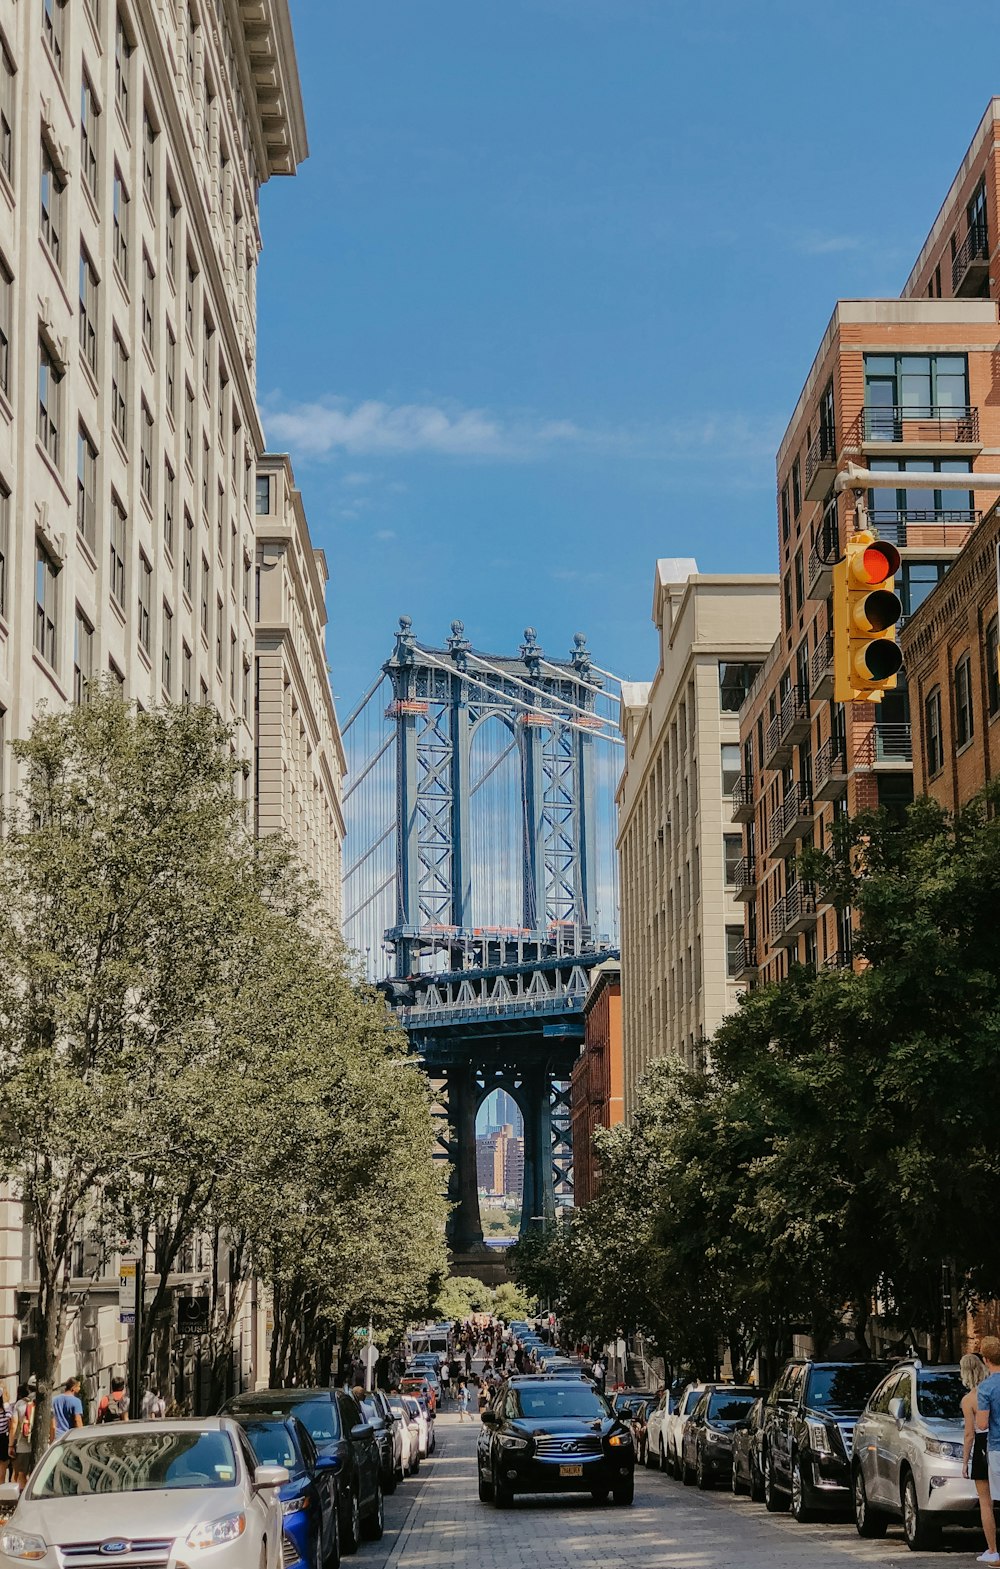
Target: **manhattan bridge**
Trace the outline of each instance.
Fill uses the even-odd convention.
[[[618,956],[614,807],[621,737],[617,730],[618,679],[594,665],[582,633],[567,660],[547,658],[530,627],[516,657],[476,651],[458,620],[441,649],[419,642],[404,615],[389,660],[344,724],[349,769],[346,784],[345,937],[369,975],[384,991],[435,1087],[439,1155],[450,1162],[450,1246],[455,1266],[482,1269],[485,1259],[477,1183],[476,1119],[483,1102],[500,1088],[512,1097],[524,1119],[524,1161],[521,1230],[546,1221],[572,1203],[573,1174],[568,1081],[583,1040],[584,1005],[594,967]]]

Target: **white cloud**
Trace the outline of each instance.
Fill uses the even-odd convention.
[[[362,472],[353,472],[343,475],[343,484],[350,487],[362,487],[368,485],[371,481],[372,477],[370,474]]]
[[[375,532],[375,539],[380,542],[390,542],[396,540],[398,536],[395,530],[389,529],[381,529]]]
[[[817,256],[840,253],[859,249],[861,242],[858,237],[844,234],[825,234],[815,231],[808,231],[797,236],[795,243],[796,248],[801,254]]]

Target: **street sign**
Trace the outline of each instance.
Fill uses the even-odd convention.
[[[135,1323],[135,1311],[119,1311],[119,1321],[120,1325],[132,1327]]]
[[[381,1354],[380,1350],[375,1344],[367,1344],[362,1349],[361,1356],[361,1360],[367,1371],[371,1371],[376,1364]]]
[[[119,1281],[119,1323],[125,1325],[134,1325],[137,1299],[138,1260],[134,1258],[122,1258],[120,1262]]]

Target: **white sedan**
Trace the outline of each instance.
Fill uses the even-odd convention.
[[[290,1479],[285,1466],[259,1466],[244,1432],[229,1418],[196,1421],[165,1421],[73,1429],[45,1451],[11,1517],[0,1531],[0,1569],[22,1569],[27,1562],[54,1569],[70,1560],[81,1569],[113,1560],[120,1569],[172,1569],[181,1562],[192,1569],[201,1561],[215,1569],[282,1569],[282,1513],[277,1490]]]
[[[662,1457],[665,1451],[665,1425],[672,1409],[672,1401],[669,1392],[663,1392],[658,1403],[649,1407],[647,1414],[646,1441],[646,1465],[652,1468],[662,1467]]]

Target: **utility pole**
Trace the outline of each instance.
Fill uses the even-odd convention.
[[[142,1393],[142,1358],[141,1354],[145,1298],[145,1274],[148,1233],[144,1225],[140,1237],[136,1260],[134,1324],[132,1347],[131,1367],[129,1380],[130,1392],[130,1407],[133,1420],[139,1420],[141,1415]]]

